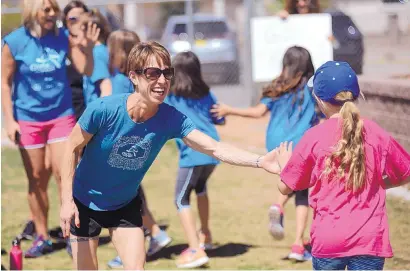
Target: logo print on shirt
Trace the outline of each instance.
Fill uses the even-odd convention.
[[[61,58],[59,53],[55,50],[50,48],[45,48],[44,50],[45,52],[41,55],[42,56],[35,59],[36,63],[31,64],[29,68],[30,68],[30,71],[40,73],[51,72],[61,68],[62,64],[61,63],[62,58]]]
[[[53,72],[57,69],[60,69],[62,66],[62,62],[64,55],[60,55],[56,50],[49,48],[44,48],[44,52],[40,57],[36,58],[35,62],[29,66],[30,71],[36,73],[46,73]],[[64,86],[64,84],[55,80],[54,78],[49,76],[45,76],[42,82],[33,83],[31,87],[33,90],[38,92],[44,90],[54,90],[52,89],[61,90]]]
[[[143,167],[144,163],[148,158],[151,148],[152,143],[150,139],[145,139],[138,136],[132,136],[130,137],[121,137],[114,145],[108,160],[108,164],[113,167],[120,168],[126,170],[137,170]]]

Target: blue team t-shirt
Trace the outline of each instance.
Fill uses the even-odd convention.
[[[266,139],[266,147],[269,152],[279,146],[281,142],[288,141],[292,141],[294,147],[296,146],[305,132],[313,126],[316,117],[315,108],[315,102],[313,97],[307,86],[302,87],[304,88],[294,92],[285,94],[275,99],[267,97],[263,98],[259,101],[267,106],[271,115],[267,130]],[[300,102],[303,97],[303,103]]]
[[[127,98],[131,94],[119,94],[100,98],[89,104],[78,122],[81,128],[93,136],[86,146],[84,154],[76,169],[73,188],[73,196],[85,205],[94,210],[116,210],[124,206],[137,196],[137,190],[143,178],[163,146],[169,139],[178,138],[183,138],[196,128],[191,120],[173,107],[164,103],[160,105],[157,114],[145,122],[139,123],[134,122],[128,114],[126,107]]]
[[[209,111],[213,105],[217,103],[215,96],[210,92],[207,96],[197,99],[186,98],[169,94],[166,99],[165,102],[173,106],[185,115],[189,117],[200,131],[206,134],[219,142],[220,139],[214,124],[216,120]],[[184,144],[182,140],[176,138],[176,143],[180,153],[179,166],[182,167],[192,167],[202,165],[219,164],[219,161],[212,157],[196,151]]]
[[[110,78],[112,86],[112,93],[113,95],[117,94],[128,93],[133,93],[134,91],[134,86],[129,78],[125,75],[117,70],[116,71],[115,69],[114,74],[112,74]]]
[[[66,60],[69,47],[68,39],[63,29],[59,29],[57,36],[53,30],[46,35],[40,38],[33,37],[26,27],[21,27],[8,34],[4,39],[4,43],[8,45],[12,55],[16,63],[16,67],[13,80],[14,87],[12,98],[14,106],[14,116],[16,120],[31,121],[37,122],[46,121],[73,114],[71,90],[67,79],[66,64]]]
[[[94,68],[91,77],[85,76],[83,78],[83,91],[85,104],[87,105],[91,102],[99,98],[101,94],[101,91],[97,83],[99,81],[110,77],[109,66],[108,68],[109,62],[109,56],[108,49],[104,44],[100,44],[93,47]]]

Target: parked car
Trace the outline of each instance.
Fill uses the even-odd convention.
[[[187,29],[187,24],[190,18],[185,15],[171,16],[168,20],[160,42],[168,49],[172,57],[178,53],[184,51],[192,51],[197,55],[201,62],[201,67],[204,78],[207,82],[230,83],[238,83],[239,79],[239,62],[238,51],[235,33],[229,27],[226,18],[208,14],[196,14],[193,16],[194,28],[194,43],[191,45],[188,38]]]
[[[354,23],[351,18],[340,10],[333,9],[329,9],[324,11],[332,16],[333,45],[333,54],[334,60],[339,61],[344,61],[350,64],[357,74],[362,74],[363,70],[364,47],[363,40],[363,35]]]

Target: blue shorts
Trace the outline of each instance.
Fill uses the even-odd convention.
[[[347,270],[383,270],[384,265],[385,261],[385,258],[373,256],[362,255],[358,256],[354,256],[335,258],[320,258],[312,257],[313,270],[344,270],[347,266]]]

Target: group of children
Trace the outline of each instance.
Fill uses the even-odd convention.
[[[191,119],[198,129],[219,142],[219,136],[215,126],[225,123],[225,117],[231,115],[253,118],[259,118],[270,112],[270,118],[266,136],[266,150],[275,150],[281,172],[281,181],[278,186],[281,193],[268,210],[270,232],[276,240],[284,239],[284,207],[293,194],[295,198],[296,214],[296,227],[295,240],[291,246],[289,258],[301,261],[306,259],[304,235],[308,220],[309,206],[313,209],[313,223],[311,231],[311,243],[314,269],[378,269],[383,269],[384,259],[393,256],[389,242],[385,198],[385,189],[410,182],[410,155],[389,135],[373,122],[361,118],[353,102],[358,99],[360,91],[356,75],[347,63],[330,61],[323,65],[315,71],[310,54],[306,49],[294,45],[285,52],[281,74],[265,87],[259,104],[250,108],[235,108],[218,102],[208,85],[202,79],[200,61],[193,52],[182,52],[173,57],[172,66],[175,70],[170,92],[165,101]],[[219,163],[216,159],[189,148],[181,139],[176,139],[179,155],[179,168],[175,187],[175,203],[189,246],[177,259],[177,268],[190,268],[202,266],[209,261],[206,250],[212,249],[212,237],[209,225],[209,200],[207,194],[207,182]],[[141,41],[135,32],[128,30],[118,30],[108,34],[99,13],[87,13],[78,17],[75,26],[85,31],[89,22],[96,23],[101,30],[100,37],[93,50],[94,68],[92,75],[83,77],[83,92],[86,105],[99,97],[134,92],[134,87],[127,75],[127,63],[131,49]],[[150,241],[147,256],[153,255],[170,243],[171,239],[156,223],[143,195],[143,225],[149,231]],[[194,189],[196,194],[200,225],[197,229],[190,203],[190,195]],[[121,260],[118,256],[109,263],[110,267],[121,267]],[[139,194],[144,195],[144,188],[140,187]],[[290,146],[285,142],[293,142]]]

